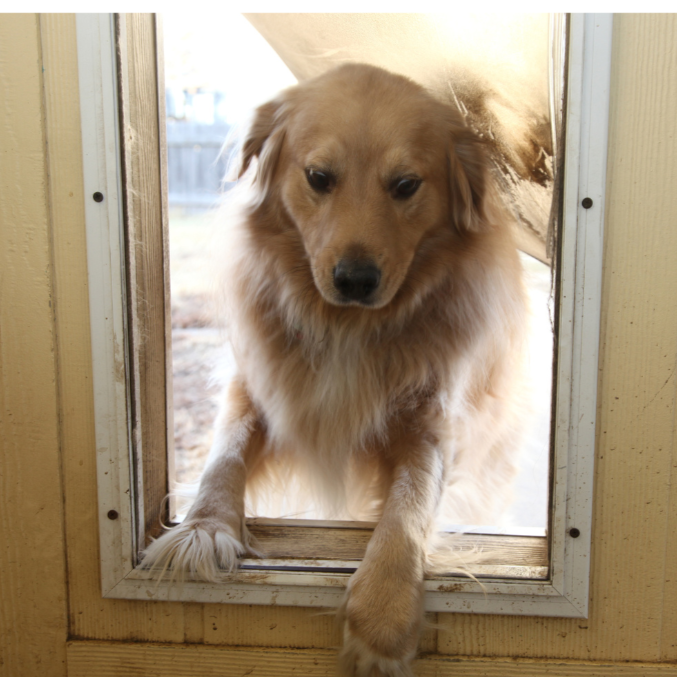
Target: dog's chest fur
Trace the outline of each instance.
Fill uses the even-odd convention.
[[[308,345],[309,337],[304,335],[302,328],[298,327],[283,347],[284,359],[280,360],[280,340],[265,341],[259,336],[250,336],[246,358],[240,361],[253,398],[262,411],[271,440],[285,446],[293,445],[320,457],[339,456],[343,458],[360,449],[368,442],[384,434],[393,403],[383,385],[390,376],[392,357],[385,346],[379,349],[375,342],[326,336],[321,347]]]
[[[293,447],[305,455],[328,461],[330,457],[345,459],[386,434],[389,420],[398,407],[423,389],[429,388],[432,374],[449,367],[429,364],[430,351],[417,349],[416,344],[429,339],[423,328],[402,329],[406,336],[388,337],[382,326],[366,328],[363,323],[340,320],[323,308],[317,292],[298,273],[291,275],[285,270],[276,270],[276,251],[254,247],[251,234],[244,230],[233,249],[237,254],[232,261],[231,289],[231,340],[241,374],[266,426],[270,443],[286,448]],[[260,260],[268,257],[265,265],[252,265],[255,259]]]

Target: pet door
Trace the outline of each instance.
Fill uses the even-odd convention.
[[[180,485],[198,480],[211,443],[219,387],[213,383],[212,374],[234,369],[211,295],[219,261],[218,232],[226,227],[216,212],[234,184],[224,180],[252,108],[274,97],[278,91],[348,60],[372,63],[413,78],[462,111],[467,122],[488,142],[503,195],[515,219],[532,314],[528,339],[528,381],[532,384],[527,411],[528,422],[512,500],[491,524],[461,524],[455,514],[441,515],[440,524],[445,530],[522,537],[535,557],[529,564],[546,567],[545,540],[547,530],[554,317],[554,288],[551,264],[556,235],[557,201],[553,202],[557,161],[556,144],[561,122],[564,28],[562,19],[543,14],[505,16],[361,14],[224,15],[218,19],[198,13],[168,13],[163,15],[166,98],[173,377],[175,479]],[[265,499],[247,507],[255,530],[283,521],[287,529],[306,527],[338,526],[337,520],[304,498],[304,487],[280,481]],[[189,501],[179,498],[173,506],[180,521]]]
[[[444,576],[426,581],[428,610],[578,616],[586,614],[591,512],[591,480],[594,434],[611,21],[604,17],[427,15],[238,15],[209,13],[166,15],[164,32],[148,15],[80,15],[77,25],[86,194],[102,193],[106,199],[86,205],[100,504],[102,583],[105,596],[321,606],[340,604],[347,579],[360,560],[370,534],[370,524],[329,520],[322,513],[299,512],[281,503],[267,507],[249,522],[268,553],[268,560],[248,560],[229,581],[218,586],[191,580],[179,587],[152,580],[138,568],[138,553],[165,522],[181,518],[181,504],[162,507],[170,483],[196,480],[212,434],[209,376],[221,341],[209,315],[210,275],[202,257],[216,223],[207,215],[229,188],[220,184],[232,148],[222,140],[234,138],[244,110],[270,98],[278,89],[347,60],[364,61],[410,76],[454,104],[491,147],[496,173],[515,221],[534,310],[530,369],[536,378],[532,431],[524,449],[513,505],[493,524],[457,524],[451,515],[445,527],[468,532],[457,546],[492,551],[493,558],[470,569],[485,585],[463,577]],[[254,93],[241,85],[263,81],[267,85]]]

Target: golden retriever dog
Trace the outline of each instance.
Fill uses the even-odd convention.
[[[251,546],[244,520],[245,491],[268,473],[297,464],[311,479],[316,495],[358,511],[376,508],[379,519],[363,559],[348,585],[342,615],[344,643],[339,666],[344,675],[409,675],[423,619],[424,577],[436,515],[446,505],[458,519],[481,523],[499,507],[513,472],[513,458],[519,443],[518,392],[521,344],[526,321],[521,268],[507,218],[499,205],[483,143],[465,125],[459,113],[410,80],[375,67],[351,63],[288,90],[258,109],[243,146],[240,175],[249,177],[250,199],[231,228],[228,250],[223,257],[230,337],[238,369],[217,421],[215,439],[196,499],[183,523],[160,537],[147,550],[145,564],[217,581],[223,570],[232,571]]]

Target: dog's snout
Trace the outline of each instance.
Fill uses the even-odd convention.
[[[346,300],[362,302],[367,301],[372,293],[376,290],[380,283],[381,273],[378,267],[372,262],[368,260],[357,260],[343,259],[336,266],[333,272],[334,286]]]

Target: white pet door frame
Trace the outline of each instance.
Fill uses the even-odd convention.
[[[550,563],[544,579],[511,578],[509,571],[484,579],[482,586],[466,577],[441,577],[426,581],[426,610],[435,611],[586,617],[588,608],[596,402],[611,53],[612,15],[572,15],[570,19],[566,114],[566,138],[561,245],[559,323],[550,547]],[[121,173],[117,83],[113,15],[82,15],[77,16],[77,31],[83,143],[91,325],[94,378],[102,584],[104,597],[120,598],[334,607],[341,603],[349,573],[336,573],[344,563],[332,559],[324,572],[319,559],[312,571],[240,571],[217,585],[192,580],[179,585],[156,580],[137,567],[137,535],[134,493],[136,470],[131,450],[126,319]],[[97,191],[106,197],[102,202],[91,198]]]

